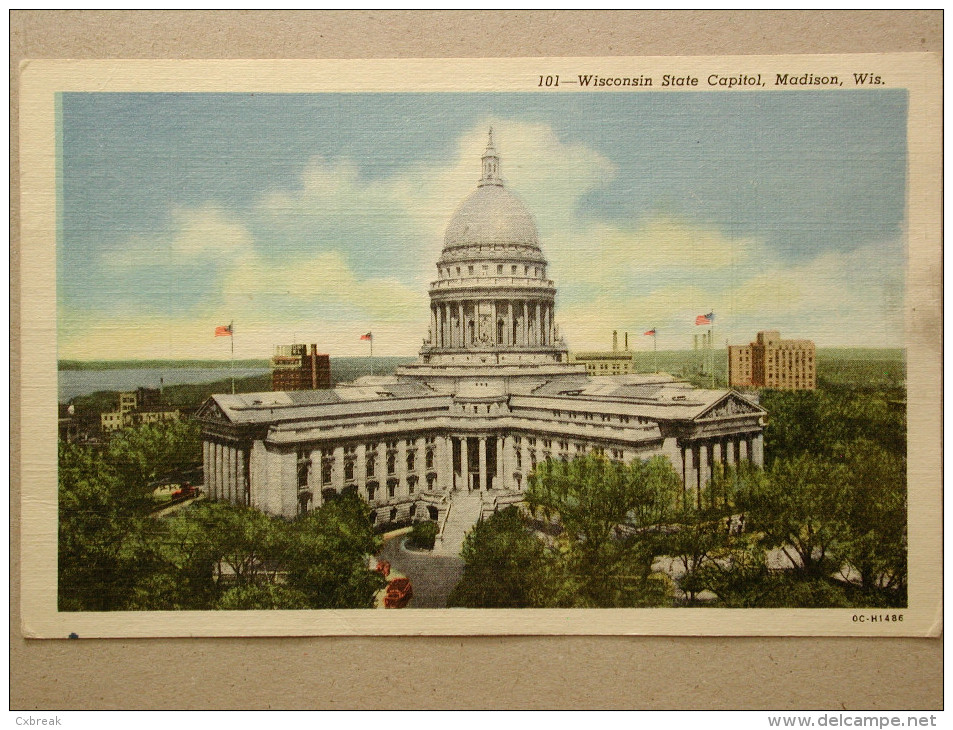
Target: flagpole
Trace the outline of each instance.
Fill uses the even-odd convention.
[[[657,329],[653,328],[653,346],[654,354],[655,374],[659,373],[658,363],[657,356]]]
[[[231,367],[230,365],[231,374],[232,394],[235,395],[235,387],[234,364],[234,335],[233,320],[229,326],[230,333],[231,347]]]
[[[711,370],[710,375],[711,388],[714,389],[715,385],[715,381],[714,364],[715,360],[714,351],[714,318],[712,318],[711,327],[709,331],[709,348],[710,370]]]

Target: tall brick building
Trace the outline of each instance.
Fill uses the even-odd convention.
[[[729,387],[751,387],[792,390],[814,390],[817,385],[815,344],[809,340],[781,340],[779,331],[762,331],[757,334],[756,340],[745,346],[729,346]]]
[[[329,355],[318,353],[316,344],[310,345],[310,353],[306,344],[296,344],[277,347],[271,362],[272,368],[272,391],[314,390],[331,387]]]

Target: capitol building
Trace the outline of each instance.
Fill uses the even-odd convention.
[[[385,377],[368,376],[327,390],[212,395],[196,415],[202,426],[205,490],[209,498],[250,505],[275,515],[295,517],[350,489],[366,500],[377,523],[422,519],[443,523],[455,502],[478,503],[475,518],[520,501],[536,464],[549,459],[569,459],[592,452],[619,463],[661,455],[669,459],[682,480],[687,498],[698,494],[718,462],[763,464],[764,410],[731,390],[699,389],[661,373],[591,377],[583,365],[569,363],[567,347],[556,322],[556,288],[548,273],[534,218],[520,199],[505,187],[491,132],[476,190],[460,204],[446,228],[445,243],[430,290],[430,327],[417,361]]]

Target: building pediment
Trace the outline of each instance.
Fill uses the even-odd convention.
[[[710,420],[738,416],[760,416],[766,413],[763,409],[738,395],[734,393],[729,393],[693,419],[695,420]]]
[[[231,423],[231,420],[215,400],[213,396],[207,400],[199,409],[196,414],[196,418],[200,420]]]

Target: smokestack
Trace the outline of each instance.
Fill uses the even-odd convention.
[[[613,332],[613,339],[612,350],[613,352],[617,351],[617,332],[615,329]]]

